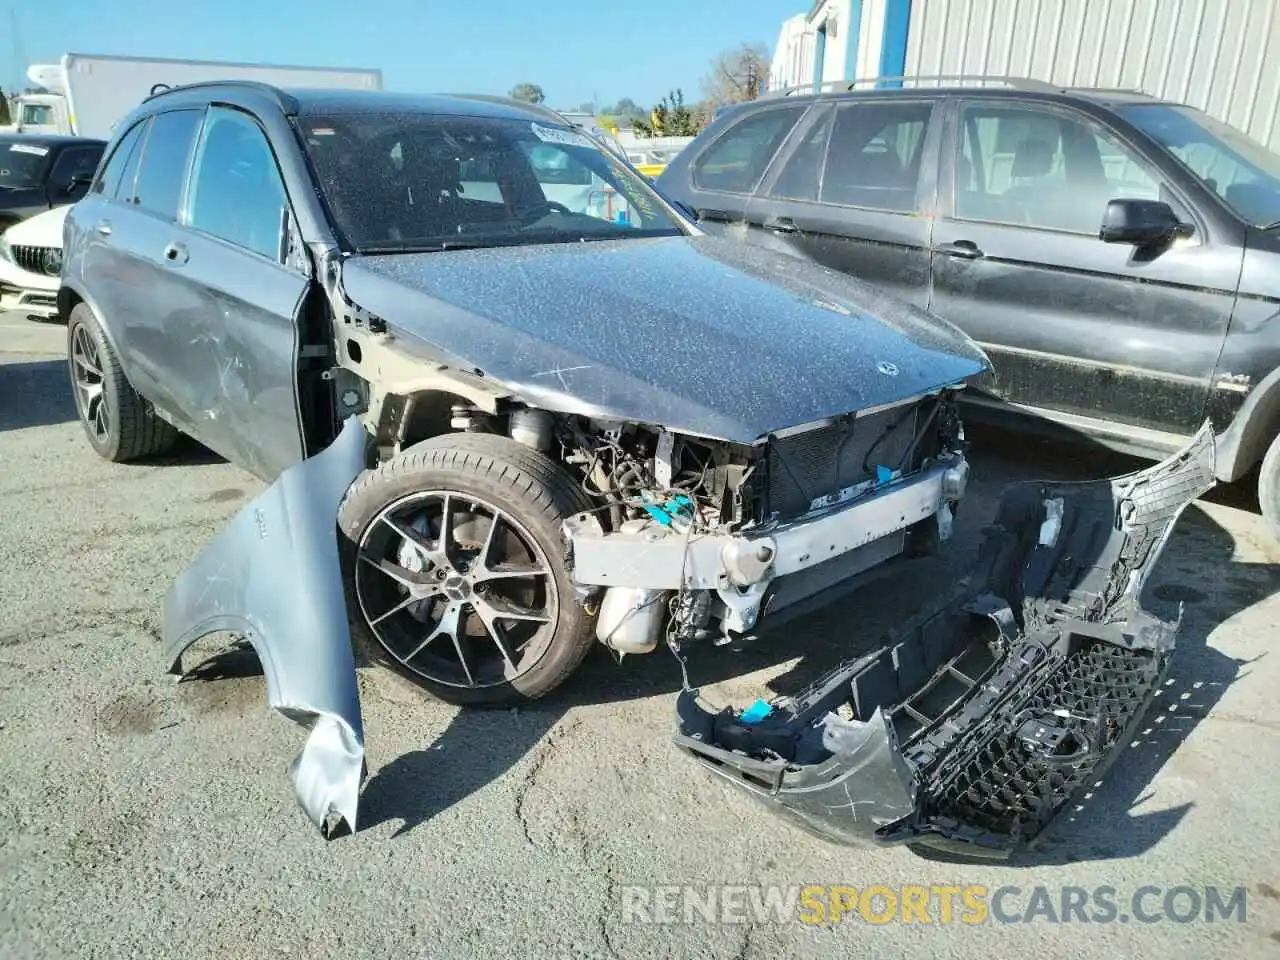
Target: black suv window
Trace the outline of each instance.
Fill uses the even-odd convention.
[[[280,258],[287,196],[280,173],[265,134],[251,117],[233,109],[212,107],[200,143],[190,194],[188,223],[194,228],[275,260]]]
[[[759,182],[774,154],[804,111],[805,104],[761,110],[745,117],[718,138],[692,165],[693,184],[702,189],[738,193],[751,192]]]
[[[191,151],[203,114],[200,110],[177,110],[157,115],[153,118],[142,152],[141,164],[136,183],[133,200],[141,208],[171,219],[176,219],[187,172]]]
[[[972,104],[962,109],[960,146],[954,177],[956,217],[1096,235],[1108,202],[1117,198],[1163,200],[1178,205],[1153,167],[1107,132],[1089,121],[1057,111],[1031,107]]]
[[[54,189],[65,189],[71,186],[73,179],[80,177],[91,178],[102,155],[102,147],[87,146],[89,147],[71,147],[63,150],[59,155],[50,174],[50,187]]]
[[[144,136],[149,120],[143,120],[132,127],[119,141],[99,175],[92,188],[92,192],[116,198],[122,195],[120,188],[122,183],[127,183],[129,187],[122,193],[125,199],[131,196],[133,180],[136,174],[137,162],[140,152],[139,143]]]
[[[820,198],[822,202],[898,212],[914,212],[925,137],[933,105],[926,102],[854,102],[839,107],[827,151]]]
[[[834,116],[834,108],[823,108],[824,112],[803,136],[800,142],[791,153],[770,192],[773,197],[806,201],[817,201],[820,176]]]

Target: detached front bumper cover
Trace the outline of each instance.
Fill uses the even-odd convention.
[[[895,634],[876,652],[839,666],[797,697],[747,711],[707,709],[693,690],[678,698],[676,744],[701,764],[814,834],[842,843],[922,844],[973,858],[1001,858],[1040,839],[1055,816],[1093,782],[1128,743],[1166,675],[1179,622],[1162,621],[1141,608],[1140,593],[1182,510],[1214,485],[1214,437],[1207,424],[1181,452],[1148,469],[1108,480],[1080,483],[1019,483],[1006,490],[971,573],[944,603]]]
[[[244,634],[262,661],[270,704],[287,717],[310,729],[304,748],[288,769],[301,807],[326,838],[356,829],[358,796],[364,773],[364,733],[338,552],[336,518],[341,499],[366,462],[366,434],[356,417],[349,420],[331,447],[285,471],[268,489],[244,507],[201,555],[173,582],[164,602],[163,651],[174,673],[181,673],[181,653],[203,636],[224,631]]]

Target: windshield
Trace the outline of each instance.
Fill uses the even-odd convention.
[[[649,187],[600,144],[578,131],[525,120],[430,115],[362,114],[300,118],[298,122],[325,196],[340,228],[359,252],[395,252],[678,235],[683,233]]]
[[[1239,130],[1191,107],[1143,104],[1119,108],[1119,113],[1167,148],[1244,220],[1257,226],[1273,226],[1280,220],[1280,156]]]
[[[16,142],[9,140],[0,140],[0,188],[17,189],[40,187],[43,183],[43,175],[48,160],[49,150],[47,146],[34,143]]]

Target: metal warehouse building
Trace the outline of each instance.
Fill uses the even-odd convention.
[[[774,55],[770,83],[772,89],[829,81],[898,76],[986,74],[1030,77],[1061,85],[1132,89],[1196,106],[1280,150],[1280,0],[819,0],[809,12],[784,21]]]

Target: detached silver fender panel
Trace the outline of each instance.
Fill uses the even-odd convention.
[[[302,809],[327,838],[343,827],[356,830],[359,787],[364,774],[364,735],[338,549],[336,517],[342,497],[366,464],[366,432],[353,416],[328,449],[288,469],[265,491],[245,506],[191,565],[172,584],[163,604],[163,651],[172,672],[181,674],[181,653],[202,637],[227,630],[244,634],[262,662],[270,704],[287,718],[311,729],[303,749],[288,769]]]

